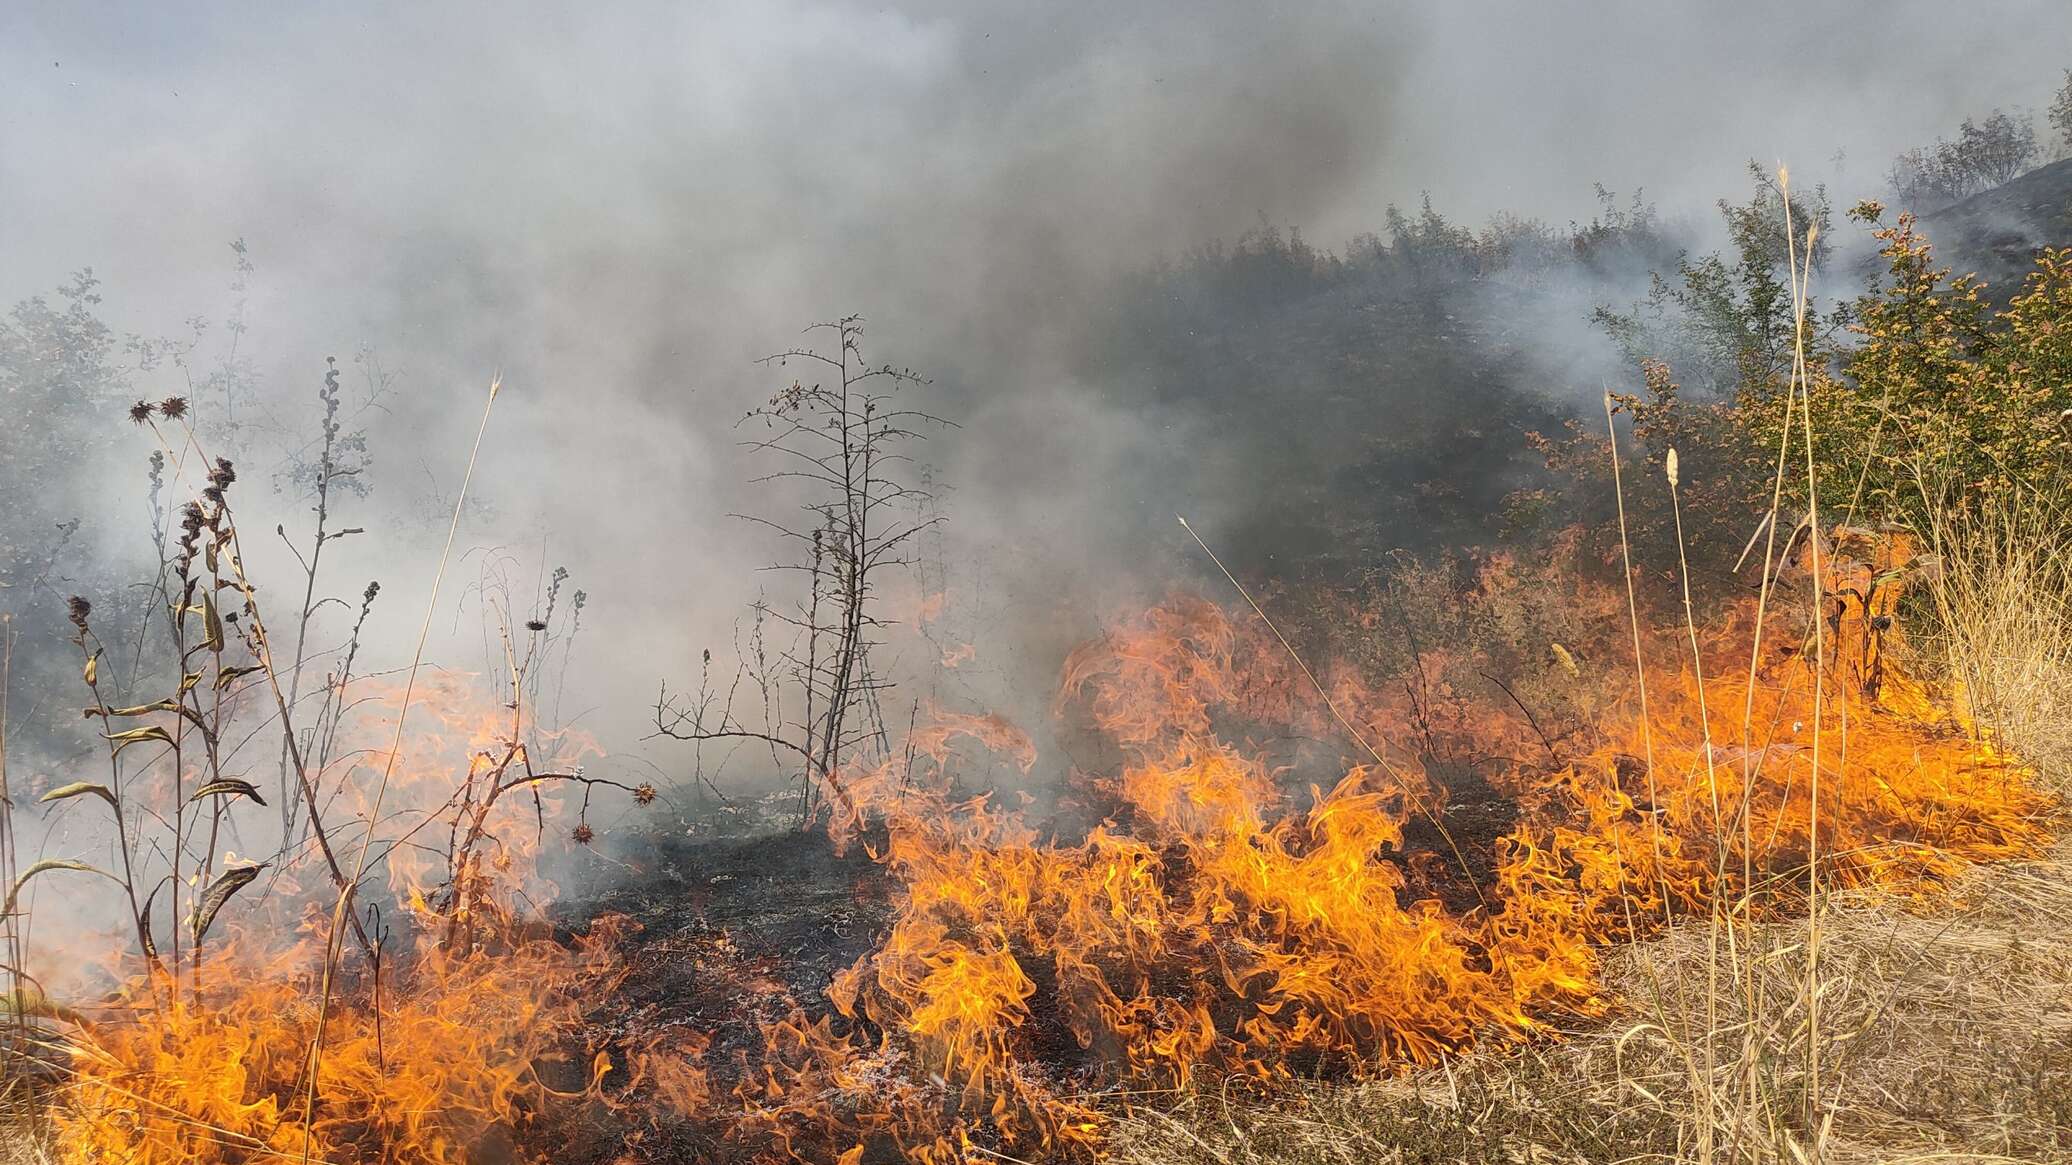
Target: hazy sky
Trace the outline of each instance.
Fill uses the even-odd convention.
[[[1327,245],[1380,226],[1383,207],[1427,192],[1455,218],[1510,209],[1560,222],[1590,213],[1595,181],[1692,215],[1742,187],[1746,159],[1785,160],[1848,197],[1871,192],[1891,156],[1996,105],[2042,105],[2072,59],[2072,7],[2061,0],[1717,3],[1079,4],[1000,3],[282,4],[16,2],[0,7],[0,301],[47,290],[84,265],[105,279],[106,314],[119,329],[161,334],[228,311],[229,240],[244,237],[255,265],[247,354],[279,402],[308,400],[328,356],[372,344],[401,375],[396,409],[375,441],[387,497],[456,475],[492,368],[507,378],[482,481],[499,517],[465,536],[550,565],[565,561],[591,590],[611,676],[630,689],[691,672],[694,654],[750,595],[763,543],[723,515],[745,503],[730,423],[773,384],[749,359],[792,342],[800,324],[854,310],[870,315],[881,356],[936,372],[966,427],[936,452],[959,491],[966,537],[1075,576],[1110,569],[1098,539],[1076,537],[1145,433],[1087,410],[1053,345],[1104,277],[1272,219]],[[340,550],[341,593],[376,573],[403,595],[430,564],[369,541]]]

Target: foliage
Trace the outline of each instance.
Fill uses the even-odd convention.
[[[18,302],[0,323],[0,399],[5,401],[7,427],[17,434],[35,434],[35,440],[10,440],[0,461],[0,496],[6,496],[9,513],[0,524],[0,588],[41,588],[59,548],[76,531],[80,516],[68,486],[77,480],[81,464],[98,464],[115,445],[116,426],[127,384],[118,362],[118,337],[99,319],[99,280],[86,268],[57,290],[57,303],[41,295]],[[9,606],[29,602],[25,595],[10,595]]]
[[[1710,396],[1748,391],[1770,396],[1788,379],[1798,330],[1789,275],[1792,256],[1820,271],[1830,251],[1823,237],[1831,219],[1826,191],[1817,187],[1809,194],[1789,196],[1778,180],[1751,162],[1749,170],[1755,189],[1748,203],[1734,204],[1722,199],[1717,203],[1729,240],[1729,251],[1696,258],[1679,258],[1674,279],[1656,274],[1646,301],[1624,313],[1601,307],[1594,317],[1635,365],[1652,358],[1667,361],[1690,388]],[[1836,337],[1848,321],[1847,309],[1837,308],[1824,317],[1816,313],[1808,321],[1809,360],[1823,361],[1834,354]]]
[[[1936,265],[1928,240],[1909,211],[1887,225],[1883,205],[1867,201],[1850,210],[1851,219],[1870,225],[1884,265],[1879,285],[1850,305],[1807,308],[1805,401],[1810,409],[1822,509],[1846,521],[1900,524],[1925,535],[1936,521],[2015,490],[2060,499],[2072,485],[2072,251],[2044,249],[2019,292],[1996,312],[1979,280]],[[1683,520],[1693,559],[1731,564],[1737,540],[1769,504],[1777,453],[1789,430],[1803,434],[1806,414],[1792,405],[1790,366],[1796,324],[1781,226],[1782,193],[1773,187],[1744,208],[1724,207],[1736,251],[1680,264],[1680,282],[1659,281],[1647,305],[1628,314],[1599,312],[1600,320],[1642,368],[1643,387],[1635,393],[1613,395],[1651,479],[1658,481],[1672,447],[1687,467]],[[1535,442],[1568,489],[1556,499],[1519,498],[1601,531],[1615,513],[1602,427],[1573,421],[1565,435]],[[1626,502],[1637,559],[1658,562],[1673,548],[1674,519],[1664,490],[1628,488]],[[1802,260],[1820,261],[1815,225],[1824,221],[1825,206],[1794,204],[1793,221],[1807,223],[1795,245]],[[1786,515],[1804,510],[1803,485],[1785,486]],[[1695,393],[1678,384],[1690,366],[1699,369]]]
[[[2049,123],[2059,136],[2061,148],[2072,151],[2072,69],[2065,72],[2065,82],[2055,95],[2047,113]]]
[[[1916,210],[1932,210],[2009,181],[2024,172],[2038,155],[2035,127],[2029,116],[1996,109],[1982,120],[1965,119],[1955,140],[1938,139],[1932,146],[1912,148],[1895,160],[1888,180],[1901,203]],[[2051,116],[2055,125],[2059,110],[2054,106]]]
[[[1540,338],[1572,331],[1573,316],[1548,319],[1548,308],[1579,288],[1633,281],[1676,257],[1650,206],[1637,196],[1627,203],[1599,190],[1602,209],[1590,222],[1560,227],[1509,216],[1472,228],[1448,217],[1431,200],[1389,211],[1384,231],[1353,238],[1337,253],[1317,249],[1299,233],[1264,225],[1228,245],[1201,248],[1181,261],[1121,283],[1098,312],[1077,371],[1081,382],[1119,416],[1171,435],[1143,446],[1125,472],[1144,482],[1141,504],[1118,507],[1120,545],[1155,545],[1166,540],[1174,512],[1211,497],[1239,502],[1216,520],[1216,545],[1241,560],[1338,586],[1396,548],[1423,553],[1504,536],[1504,499],[1545,474],[1525,444],[1526,433],[1558,427],[1570,406],[1548,391],[1550,359]]]
[[[1884,226],[1882,206],[1862,203],[1851,216],[1874,226],[1886,268],[1884,288],[1861,301],[1856,344],[1835,374],[1813,378],[1811,404],[1823,477],[1836,485],[1851,483],[1848,502],[1867,516],[1924,530],[1937,513],[1970,509],[1984,498],[2021,489],[2056,495],[2067,483],[2072,445],[2065,412],[2072,404],[2072,250],[2044,249],[2020,292],[1998,313],[1990,309],[1978,279],[1936,265],[1928,242],[1909,213]]]
[[[1802,337],[1815,367],[1840,359],[1857,304],[1809,305],[1803,329],[1793,300],[1792,262],[1818,270],[1829,254],[1824,236],[1830,213],[1824,190],[1789,192],[1778,179],[1751,167],[1754,189],[1747,203],[1717,203],[1731,246],[1727,252],[1678,259],[1674,276],[1655,275],[1647,299],[1625,311],[1600,307],[1594,318],[1642,374],[1637,389],[1607,393],[1608,419],[1570,418],[1557,433],[1537,432],[1528,438],[1558,483],[1553,488],[1518,491],[1507,501],[1511,522],[1523,531],[1581,527],[1588,559],[1609,565],[1619,558],[1622,523],[1634,560],[1665,571],[1683,555],[1690,561],[1693,587],[1705,599],[1726,583],[1756,515],[1767,504],[1776,453],[1772,433],[1788,395],[1795,348]],[[1665,485],[1670,450],[1681,462],[1681,514]],[[1618,432],[1622,477],[1615,480],[1606,425]]]

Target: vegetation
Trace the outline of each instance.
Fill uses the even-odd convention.
[[[1065,658],[1054,709],[1076,752],[1053,819],[966,786],[963,753],[1029,773],[1035,740],[990,711],[888,717],[889,584],[942,517],[911,449],[944,421],[903,404],[918,375],[864,359],[860,317],[835,319],[768,364],[807,370],[746,416],[789,588],[756,604],[730,680],[655,699],[658,736],[767,751],[798,821],[874,872],[870,944],[807,995],[702,918],[663,940],[671,976],[601,1025],[597,1002],[629,984],[621,920],[549,917],[549,846],[592,846],[593,795],[651,804],[666,790],[590,773],[582,734],[546,711],[544,676],[575,640],[587,598],[560,569],[528,598],[488,569],[475,594],[492,644],[487,694],[429,676],[424,652],[500,386],[491,384],[409,662],[377,677],[359,654],[381,587],[326,599],[328,559],[371,460],[332,360],[316,393],[322,420],[275,478],[312,506],[293,581],[272,601],[249,574],[238,510],[241,365],[234,342],[200,392],[127,404],[128,444],[148,447],[154,566],[139,586],[63,579],[55,554],[81,525],[47,481],[122,452],[127,386],[90,277],[18,306],[0,337],[0,385],[52,442],[0,467],[56,542],[3,544],[7,604],[63,624],[64,672],[97,767],[65,782],[16,778],[12,685],[60,683],[48,659],[17,672],[18,625],[0,618],[0,1100],[37,1152],[69,1162],[545,1160],[554,1119],[582,1126],[598,1154],[660,1160],[686,1149],[764,1161],[1472,1162],[1848,1162],[1962,1154],[2044,1160],[2072,1152],[2064,1041],[2072,882],[2056,832],[2072,766],[2072,250],[2046,249],[2003,303],[1939,264],[1914,212],[1854,206],[1882,267],[1865,295],[1821,304],[1811,289],[1836,256],[1827,195],[1757,171],[1747,202],[1721,201],[1726,251],[1684,254],[1638,198],[1564,231],[1509,218],[1476,232],[1424,205],[1334,256],[1269,226],[1124,287],[1086,359],[1113,371],[1112,402],[1229,436],[1215,456],[1184,440],[1148,473],[1252,474],[1232,569],[1197,535],[1231,604],[1178,595],[1113,625]],[[1582,417],[1534,388],[1545,369],[1504,324],[1551,286],[1597,292],[1646,277],[1641,301],[1592,317],[1637,380]],[[1901,161],[1908,199],[1956,198],[2015,175],[2036,153],[2027,123],[1998,112]],[[37,978],[37,917],[108,901],[124,948],[63,996]],[[30,852],[21,811],[33,800],[76,822],[95,851]],[[674,1022],[671,997],[716,987],[742,1017],[723,1037]],[[671,858],[642,870],[694,901],[713,886]],[[330,602],[356,613],[332,651],[316,616]],[[105,591],[138,594],[134,626],[107,621]]]
[[[1890,177],[1891,186],[1903,205],[1922,211],[1932,210],[2009,181],[2026,170],[2039,156],[2034,125],[2027,116],[1996,110],[1982,119],[1965,118],[1954,140],[1939,140],[1932,146],[1912,149],[1895,160]]]
[[[863,319],[850,316],[808,328],[834,338],[836,355],[799,347],[765,358],[763,364],[784,368],[797,361],[809,370],[744,419],[765,431],[746,444],[776,463],[755,485],[802,488],[808,524],[758,517],[747,519],[778,534],[799,557],[774,569],[805,577],[805,595],[789,611],[758,604],[755,647],[737,661],[739,671],[724,693],[714,692],[708,672],[694,701],[673,700],[664,686],[653,713],[658,734],[695,743],[750,740],[767,745],[778,770],[798,765],[799,827],[815,819],[815,798],[824,791],[846,800],[840,771],[867,758],[884,759],[891,745],[883,711],[883,695],[892,685],[870,660],[888,625],[878,602],[883,576],[910,566],[913,540],[941,521],[926,484],[917,484],[906,446],[949,422],[921,411],[898,407],[897,391],[923,382],[912,370],[866,364],[862,352]],[[761,637],[765,617],[795,634],[771,661]],[[759,696],[752,711],[736,707],[745,679]]]
[[[2047,114],[2050,125],[2060,139],[2059,144],[2062,149],[2072,152],[2072,70],[2067,70],[2065,82],[2054,97]]]

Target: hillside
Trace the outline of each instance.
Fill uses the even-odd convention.
[[[2017,287],[2037,247],[2072,245],[2072,157],[2038,168],[2007,183],[1922,217],[1922,223],[1947,260],[1961,269],[1975,270],[2000,299]]]

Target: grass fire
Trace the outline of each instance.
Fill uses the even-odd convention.
[[[0,152],[9,288],[0,355],[0,1165],[771,1165],[2019,1162],[2072,1157],[2072,645],[2072,85],[2055,8],[1975,21],[1912,2],[1889,30],[1823,11],[1608,16],[1592,31],[1544,15],[1154,6],[1139,12],[820,5],[710,12],[135,14],[119,28],[44,4],[0,19],[12,132]],[[1681,63],[1610,104],[1575,68],[1663,57]],[[1519,128],[1545,108],[1589,157],[1553,157]]]

